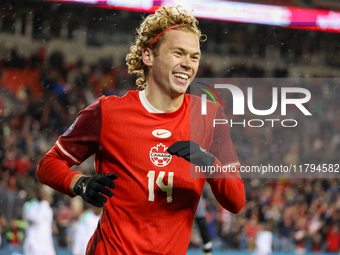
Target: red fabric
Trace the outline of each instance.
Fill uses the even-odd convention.
[[[72,164],[68,165],[67,160],[59,155],[56,148],[55,144],[54,147],[42,158],[37,169],[37,176],[40,182],[49,186],[58,191],[62,193],[67,194],[72,197],[76,196],[70,191],[70,185],[73,178],[79,172],[74,172],[69,168]]]
[[[78,164],[94,153],[96,173],[119,173],[113,197],[109,198],[103,209],[99,225],[87,246],[87,255],[102,254],[185,254],[188,246],[194,217],[205,179],[191,178],[190,173],[190,163],[176,156],[172,156],[167,165],[157,166],[153,160],[157,159],[157,164],[161,164],[162,154],[167,155],[166,148],[177,141],[186,140],[193,140],[214,154],[220,164],[229,164],[238,160],[229,135],[228,126],[212,129],[212,119],[218,115],[221,110],[209,104],[208,108],[209,118],[194,118],[190,120],[190,115],[195,116],[195,111],[200,112],[200,99],[186,95],[182,107],[174,113],[149,113],[140,102],[138,91],[133,91],[121,98],[113,96],[100,98],[95,104],[90,106],[80,113],[79,118],[69,130],[59,138],[53,150],[45,156],[39,166],[39,179],[62,192],[69,194],[68,189],[73,172],[68,167],[73,164]],[[242,180],[237,177],[227,179],[212,179],[208,180],[217,199],[225,208],[236,214],[244,205],[244,189]],[[166,138],[160,138],[151,134],[157,129],[164,129],[171,132],[171,136]],[[57,166],[54,159],[60,160]],[[160,154],[156,158],[155,151]]]
[[[243,207],[245,203],[245,199],[244,184],[241,178],[232,178],[228,177],[226,178],[219,178],[207,179],[207,180],[211,187],[212,191],[214,195],[217,200],[224,208],[233,213],[238,213]]]
[[[99,147],[101,124],[100,102],[102,98],[100,98],[97,102],[80,112],[79,116],[67,131],[58,140],[52,149],[44,156],[39,165],[37,170],[37,174],[39,181],[50,186],[61,193],[67,194],[72,197],[76,196],[70,191],[70,185],[73,177],[80,172],[72,172],[70,169],[71,166],[78,164],[93,154]],[[66,148],[63,144],[69,145]],[[77,124],[76,131],[73,131],[75,128]]]
[[[327,245],[328,243],[327,250],[329,252],[339,252],[340,244],[340,233],[337,228],[338,227],[332,227],[330,231],[327,234]]]

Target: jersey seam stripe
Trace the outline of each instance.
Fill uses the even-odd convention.
[[[240,161],[233,161],[235,162],[231,162],[227,164],[223,165],[223,167],[239,166],[241,166],[239,162]]]
[[[75,163],[80,164],[81,162],[79,161],[64,149],[63,147],[59,142],[59,140],[57,140],[56,143],[59,149],[67,156],[75,162]]]

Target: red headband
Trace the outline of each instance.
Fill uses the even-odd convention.
[[[162,32],[157,35],[151,42],[149,46],[150,48],[154,42],[164,33],[169,30],[177,27],[184,26],[184,24],[179,24],[181,25],[176,25],[168,28]]]

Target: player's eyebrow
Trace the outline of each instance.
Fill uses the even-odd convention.
[[[174,46],[174,47],[170,49],[174,50],[177,49],[183,52],[183,53],[187,53],[187,51],[183,48],[179,46]],[[192,55],[199,55],[197,56],[201,57],[201,53],[202,52],[198,51],[191,54]]]

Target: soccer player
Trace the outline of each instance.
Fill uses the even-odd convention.
[[[89,208],[83,212],[80,216],[76,226],[75,229],[74,237],[74,241],[72,247],[72,251],[73,255],[83,255],[87,252],[86,251],[87,244],[96,228],[100,217],[101,209],[102,208],[91,206],[93,205],[89,205]]]
[[[121,98],[116,96],[100,97],[97,102],[82,110],[73,124],[56,142],[54,146],[42,159],[37,170],[39,180],[57,190],[71,196],[79,195],[86,201],[96,206],[104,206],[98,226],[87,246],[87,254],[186,254],[195,213],[205,180],[204,178],[190,178],[190,167],[195,165],[206,167],[221,165],[239,167],[239,162],[229,135],[229,125],[221,125],[214,129],[212,123],[214,118],[225,119],[223,108],[211,102],[207,107],[208,114],[202,118],[189,118],[201,112],[201,99],[184,93],[197,72],[201,55],[200,48],[201,33],[197,26],[197,20],[185,10],[166,6],[145,18],[138,29],[135,43],[126,58],[129,72],[139,75],[136,84],[143,87],[144,91],[131,91]],[[245,204],[244,183],[239,177],[233,178],[208,178],[207,180],[218,202],[225,208],[233,213],[238,213]],[[69,170],[72,165],[78,164],[94,154],[96,175],[91,177]]]
[[[198,204],[195,216],[195,221],[199,229],[203,244],[203,255],[212,255],[212,250],[213,242],[212,242],[207,223],[206,218],[205,218],[207,213],[206,210],[204,202],[202,195],[201,197]]]
[[[261,224],[261,231],[258,232],[256,238],[255,244],[256,246],[253,254],[251,255],[272,255],[273,233],[269,230],[271,228],[270,227],[269,223],[265,222],[264,222],[262,223]]]
[[[27,255],[34,255],[38,254],[47,255],[56,255],[53,243],[52,232],[53,216],[53,212],[49,200],[49,196],[45,190],[43,185],[37,185],[36,188],[36,198],[33,199],[25,203],[23,207],[23,218],[26,223],[26,231],[25,238],[23,246],[24,254]]]

